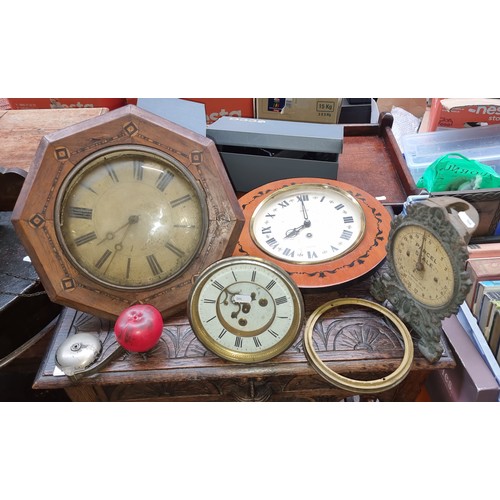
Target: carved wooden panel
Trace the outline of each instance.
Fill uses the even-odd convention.
[[[67,388],[74,399],[84,398],[83,393],[93,386],[96,399],[115,401],[335,401],[354,395],[338,389],[319,377],[307,363],[302,346],[303,331],[287,351],[268,361],[251,365],[228,362],[207,351],[195,336],[186,317],[176,316],[165,322],[162,336],[156,347],[146,355],[127,353],[105,366],[100,372],[85,378],[74,384],[65,376],[54,376],[55,354],[58,346],[70,335],[80,332],[92,332],[98,334],[104,346],[101,358],[109,356],[117,346],[113,332],[113,322],[67,308],[63,313],[51,346],[45,358],[35,382],[35,388]],[[346,307],[320,319],[315,328],[313,337],[315,348],[323,360],[338,372],[352,378],[373,379],[395,370],[403,357],[403,343],[393,326],[371,310]],[[443,337],[444,354],[438,362],[432,366],[416,351],[412,371],[401,385],[374,397],[381,400],[404,399],[414,400],[427,374],[431,370],[454,366],[454,360]],[[325,301],[339,296],[339,291],[305,294],[306,314]],[[341,294],[355,293],[359,296],[360,290],[344,289]]]

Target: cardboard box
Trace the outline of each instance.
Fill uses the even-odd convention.
[[[207,137],[211,138],[216,144],[234,188],[238,192],[246,192],[272,181],[295,177],[312,177],[337,179],[338,159],[343,147],[343,125],[322,124],[273,120],[222,117],[207,128]]]
[[[213,123],[221,117],[223,116],[251,118],[255,118],[254,102],[254,98],[183,98],[183,99],[200,103],[205,104],[206,121],[207,125]]]
[[[338,123],[342,102],[342,98],[256,98],[256,118],[263,119],[320,123],[334,124]]]
[[[426,133],[430,131],[430,106],[428,106],[425,111],[422,117],[420,125],[418,131],[418,133]]]
[[[469,123],[496,124],[500,124],[500,99],[480,98],[456,98],[452,99],[440,98],[432,98],[429,120],[429,131],[434,131],[438,128],[462,128]]]
[[[11,109],[16,110],[41,109],[53,109],[76,108],[108,108],[108,110],[115,109],[128,104],[137,104],[137,98],[7,98]]]
[[[399,107],[410,113],[418,118],[423,118],[424,115],[427,108],[427,98],[378,98],[377,103],[380,113],[390,113],[393,107]]]
[[[473,243],[469,243],[467,248],[470,259],[483,258],[500,257],[500,242],[482,243]]]

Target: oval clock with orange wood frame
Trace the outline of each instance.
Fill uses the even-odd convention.
[[[303,177],[273,181],[248,192],[239,199],[246,220],[233,255],[246,255],[262,257],[275,262],[288,272],[300,288],[320,288],[340,285],[356,279],[374,270],[385,259],[387,238],[390,230],[391,216],[385,207],[370,194],[350,184],[329,179]]]
[[[147,303],[157,308],[165,316],[179,312],[185,308],[194,279],[210,264],[232,254],[244,221],[242,211],[213,141],[149,112],[129,105],[45,136],[41,142],[13,212],[12,222],[51,300],[99,316],[114,319],[127,307],[136,303]]]

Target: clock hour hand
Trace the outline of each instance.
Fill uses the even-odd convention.
[[[311,226],[311,224],[310,220],[305,220],[303,225],[287,230],[285,234],[285,238],[293,238],[299,234],[302,229],[307,228]]]
[[[115,235],[120,231],[126,227],[128,228],[129,227],[133,224],[137,223],[139,220],[139,216],[137,215],[131,215],[126,223],[120,226],[120,227],[113,231],[108,232],[104,238],[97,243],[97,245],[99,245],[105,241],[114,239]]]

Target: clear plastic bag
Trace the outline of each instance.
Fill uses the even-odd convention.
[[[430,192],[472,190],[477,189],[500,188],[500,175],[491,167],[474,160],[468,158],[459,153],[449,153],[435,160],[425,171],[416,184],[417,187],[425,189]]]

